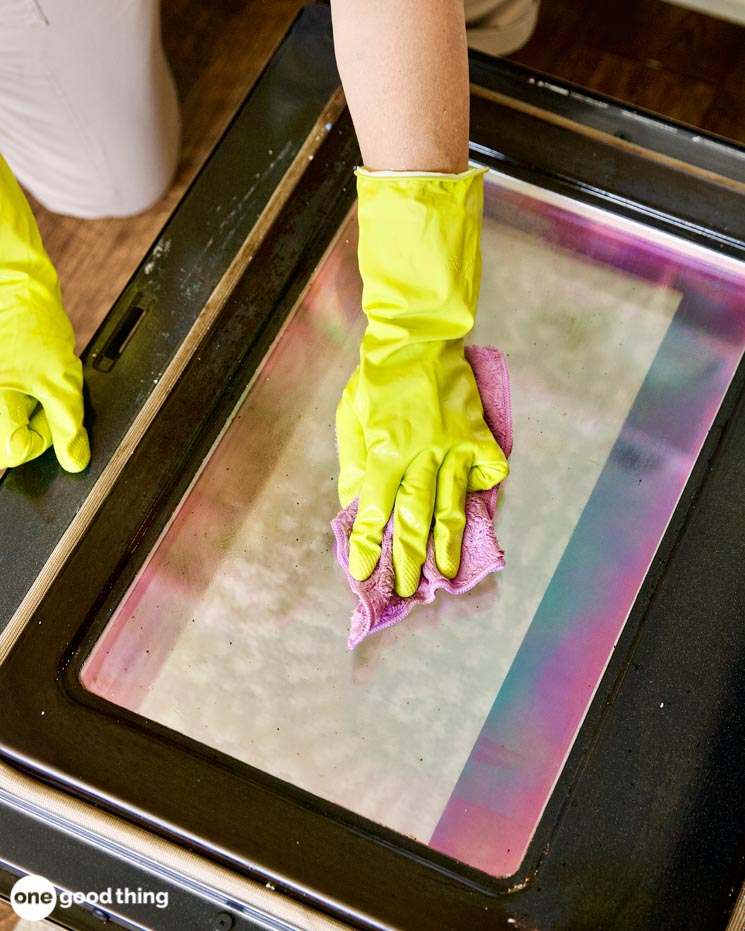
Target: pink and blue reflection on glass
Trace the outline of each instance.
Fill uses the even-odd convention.
[[[736,271],[637,237],[626,232],[492,183],[487,185],[487,214],[541,236],[544,240],[647,281],[675,289],[684,296],[535,615],[431,839],[430,846],[497,876],[511,876],[518,870],[620,634],[742,356],[745,345],[745,280]]]

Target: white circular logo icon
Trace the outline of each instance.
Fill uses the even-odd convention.
[[[40,920],[49,916],[54,909],[57,901],[56,891],[52,883],[42,876],[38,875],[28,875],[18,880],[12,887],[10,899],[12,908],[20,918],[30,920]]]

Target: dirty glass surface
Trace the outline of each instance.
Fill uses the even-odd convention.
[[[336,402],[355,365],[362,328],[354,214],[348,218],[214,448],[84,666],[82,680],[88,690],[496,876],[516,872],[745,345],[745,271],[742,266],[657,232],[491,172],[486,178],[483,284],[473,343],[495,345],[506,353],[511,379],[514,437],[511,471],[499,497],[495,525],[507,567],[464,596],[439,593],[435,602],[349,651],[345,645],[354,598],[335,559],[329,521],[338,510],[333,422]]]

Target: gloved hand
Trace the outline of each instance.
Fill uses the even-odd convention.
[[[350,541],[349,571],[358,582],[368,578],[378,561],[384,527],[394,511],[393,558],[397,594],[406,597],[416,592],[433,518],[437,568],[450,579],[458,572],[465,517],[465,492],[491,488],[508,474],[506,459],[487,426],[473,372],[464,357],[463,337],[473,326],[481,274],[480,238],[483,203],[483,169],[472,169],[457,176],[357,170],[359,233],[359,263],[363,284],[362,304],[369,323],[360,348],[360,364],[347,384],[337,410],[337,440],[340,464],[339,497],[344,508],[359,494],[359,506]]]
[[[82,366],[74,354],[74,333],[63,308],[56,272],[43,247],[36,223],[24,196],[4,160],[0,156],[0,469],[16,466],[40,455],[53,443],[59,463],[69,472],[79,472],[89,463],[90,453],[87,434],[83,426]]]

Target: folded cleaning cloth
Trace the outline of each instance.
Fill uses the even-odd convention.
[[[459,572],[452,580],[439,573],[435,562],[433,536],[430,531],[426,558],[417,590],[411,597],[401,597],[395,593],[392,559],[393,516],[389,520],[383,534],[381,558],[371,576],[362,582],[353,579],[348,571],[349,541],[358,506],[358,498],[340,512],[331,523],[336,539],[336,556],[347,576],[351,588],[360,600],[352,615],[348,646],[351,651],[365,638],[404,619],[415,605],[433,602],[437,589],[442,588],[453,594],[461,594],[471,589],[488,575],[504,568],[504,554],[497,541],[493,525],[498,485],[489,490],[469,493],[466,498],[466,519]],[[492,347],[466,346],[465,355],[473,370],[482,400],[486,422],[505,455],[509,457],[512,447],[512,425],[509,381],[505,358],[501,351]]]

